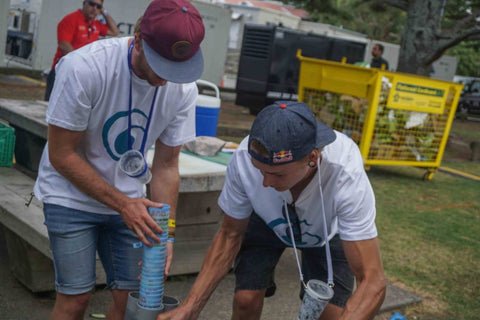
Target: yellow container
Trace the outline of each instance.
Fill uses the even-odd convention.
[[[349,64],[303,57],[299,49],[296,56],[300,59],[299,92],[299,100],[308,104],[318,119],[335,129],[351,137],[359,146],[366,168],[372,165],[407,165],[427,168],[424,179],[431,180],[434,174],[439,168],[462,88],[462,84],[432,79],[426,77],[361,67]]]

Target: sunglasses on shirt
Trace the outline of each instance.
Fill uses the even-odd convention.
[[[98,10],[102,9],[103,5],[101,4],[96,3],[93,1],[86,1],[91,7],[95,7],[96,6]]]
[[[301,243],[302,241],[302,237],[299,218],[296,212],[295,205],[293,204],[287,204],[288,215],[292,228],[295,243]],[[290,240],[291,235],[289,226],[287,224],[286,232],[287,236]],[[282,214],[285,219],[288,222],[285,211],[285,207],[283,205],[282,208]]]

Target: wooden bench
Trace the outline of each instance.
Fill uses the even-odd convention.
[[[11,268],[17,278],[34,292],[54,289],[54,275],[47,230],[45,226],[42,205],[35,197],[29,207],[25,206],[33,189],[35,176],[25,174],[14,168],[0,168],[0,223],[4,226]],[[180,158],[180,190],[177,208],[176,237],[174,259],[170,275],[197,273],[200,269],[206,252],[222,220],[222,212],[216,203],[225,179],[226,166],[183,154]],[[0,117],[10,122],[16,129],[16,149],[28,145],[30,163],[26,165],[28,172],[36,173],[41,152],[47,136],[47,126],[45,119],[46,103],[40,102],[0,99]],[[105,276],[100,263],[97,258],[97,284],[105,283]],[[153,154],[150,150],[148,156],[150,163]]]
[[[16,278],[33,292],[54,290],[54,272],[50,247],[47,230],[44,224],[43,205],[34,197],[29,206],[26,206],[33,188],[34,180],[13,167],[0,167],[0,222],[3,226],[9,256],[10,268]],[[97,284],[105,284],[105,275],[99,260],[97,258]]]

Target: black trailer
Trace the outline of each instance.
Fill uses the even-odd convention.
[[[296,57],[297,49],[301,49],[303,56],[340,62],[346,56],[347,63],[364,62],[366,44],[364,43],[318,35],[306,32],[273,25],[263,25],[245,24],[237,77],[236,92],[236,104],[248,107],[251,114],[255,115],[265,106],[276,100],[298,100],[298,79],[300,63]]]

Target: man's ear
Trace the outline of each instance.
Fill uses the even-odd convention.
[[[315,149],[311,151],[308,157],[309,162],[312,161],[315,163],[317,163],[317,159],[319,155],[319,149]]]
[[[138,51],[142,50],[143,47],[142,42],[142,38],[140,33],[135,33],[134,36],[135,42],[134,46],[135,44],[135,49]]]
[[[322,148],[314,149],[309,155],[309,161],[315,161],[313,162],[317,163],[317,158],[318,160],[319,156],[321,161],[321,151],[323,150],[323,146]]]

